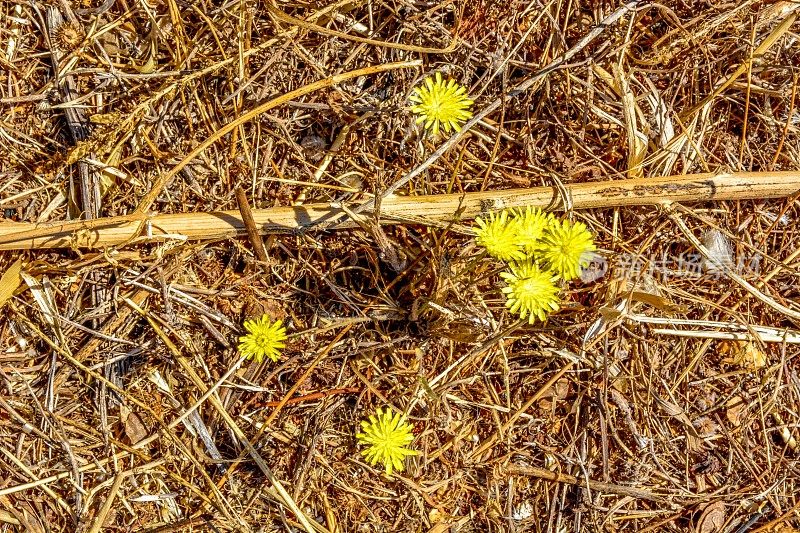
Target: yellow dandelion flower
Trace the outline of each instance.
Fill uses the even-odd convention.
[[[523,320],[528,318],[529,324],[533,324],[536,318],[543,322],[546,318],[547,314],[558,309],[558,287],[554,284],[557,278],[550,272],[542,270],[531,258],[521,262],[510,264],[510,272],[504,272],[500,274],[508,286],[502,289],[507,298],[506,305],[512,313],[518,314]]]
[[[393,413],[390,408],[378,408],[376,414],[369,416],[369,420],[360,421],[363,432],[356,435],[357,439],[360,443],[369,446],[360,452],[371,466],[379,462],[383,463],[387,475],[391,475],[393,469],[399,472],[404,470],[404,460],[406,456],[418,455],[416,451],[406,448],[414,439],[411,426],[400,413]]]
[[[528,208],[517,210],[514,214],[517,221],[517,242],[527,254],[532,254],[538,249],[541,240],[546,230],[555,220],[552,214],[542,212],[540,208]]]
[[[469,109],[474,102],[468,96],[465,88],[451,79],[446,82],[442,79],[441,73],[437,72],[434,77],[429,77],[424,80],[423,84],[413,89],[409,100],[417,105],[411,106],[411,111],[417,115],[417,123],[424,123],[424,129],[431,129],[435,136],[439,133],[440,125],[448,134],[451,130],[460,131],[462,124],[473,116]]]
[[[587,266],[591,260],[592,254],[596,249],[592,235],[584,223],[578,222],[573,223],[567,220],[557,221],[549,227],[542,239],[538,255],[548,269],[561,279],[570,280],[579,277],[581,268]]]
[[[504,210],[497,214],[491,212],[487,221],[479,217],[475,219],[478,227],[475,231],[477,244],[484,247],[489,255],[503,261],[521,260],[525,258],[525,253],[518,243],[518,220],[509,217],[509,213]]]
[[[268,315],[263,315],[259,318],[254,320],[246,320],[243,325],[248,333],[240,337],[238,348],[241,354],[245,356],[249,359],[254,359],[258,362],[262,362],[265,356],[277,363],[281,351],[285,346],[285,340],[287,339],[286,330],[283,326],[281,319],[271,323]]]

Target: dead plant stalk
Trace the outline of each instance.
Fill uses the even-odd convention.
[[[800,191],[800,172],[746,172],[727,174],[705,174],[570,184],[565,186],[566,200],[560,188],[550,186],[508,190],[422,196],[392,196],[383,200],[380,207],[380,221],[385,224],[415,224],[436,226],[446,222],[470,219],[493,210],[530,205],[552,210],[564,209],[567,202],[574,209],[605,208],[623,206],[665,204],[671,202],[687,202],[755,199],[787,197]],[[236,211],[155,215],[136,214],[88,220],[40,224],[20,223],[0,223],[0,250],[55,248],[101,248],[132,243],[175,239],[202,240],[239,237],[248,234],[240,212]],[[347,214],[344,208],[330,204],[319,204],[253,210],[253,218],[261,234],[289,233],[309,230]],[[359,221],[351,219],[336,227],[345,229],[355,227],[371,218],[372,213],[366,212]],[[146,233],[140,237],[136,237],[143,226]]]

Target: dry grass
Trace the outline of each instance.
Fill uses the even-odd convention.
[[[521,325],[505,312],[495,264],[481,258],[465,229],[467,219],[498,204],[473,194],[536,187],[545,191],[596,190],[610,180],[643,180],[703,173],[794,177],[800,166],[798,3],[786,1],[617,3],[598,1],[408,1],[165,3],[2,2],[0,118],[0,240],[10,249],[14,230],[48,231],[65,223],[74,230],[60,248],[0,251],[0,532],[11,531],[482,531],[613,531],[788,532],[800,527],[798,331],[800,327],[800,239],[795,184],[779,199],[752,181],[747,196],[706,195],[678,205],[668,180],[661,203],[559,201],[594,230],[605,262],[566,293],[563,308],[544,325]],[[175,232],[156,238],[143,219],[237,210],[237,186],[267,221],[275,208],[328,206],[337,217],[312,227],[300,219],[290,234],[231,238]],[[475,117],[458,136],[437,140],[421,136],[406,108],[411,87],[437,69],[465,84],[476,101]],[[359,421],[384,404],[407,413],[418,434],[405,472],[390,479],[362,462],[355,439]],[[280,364],[239,363],[236,344],[243,318],[263,313],[288,322],[292,336]],[[463,194],[473,199],[469,212],[448,209],[379,221],[380,205],[403,201],[402,197]],[[91,249],[92,229],[125,220],[134,224],[110,248]]]

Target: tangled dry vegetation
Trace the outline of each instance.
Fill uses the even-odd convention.
[[[518,188],[553,186],[569,209],[571,186],[687,174],[753,172],[755,177],[800,169],[797,88],[800,63],[796,1],[669,1],[658,3],[593,0],[349,0],[326,2],[6,0],[2,4],[0,163],[0,306],[0,531],[375,531],[610,531],[789,532],[800,526],[798,454],[800,306],[796,186],[774,200],[754,186],[745,200],[577,208],[570,214],[593,230],[600,255],[546,323],[522,324],[506,312],[496,263],[481,257],[469,233],[471,211],[449,210],[429,219],[412,209],[388,226],[365,201],[388,204],[399,197],[485,192],[480,209],[498,207],[491,197]],[[256,210],[307,205],[334,206],[338,216],[299,231],[186,239],[198,213],[245,210],[248,203]],[[468,87],[476,118],[459,136],[424,136],[408,110],[410,91],[436,70]],[[358,422],[383,405],[407,413],[416,437],[404,471],[387,477],[359,456]],[[8,238],[21,224],[174,213],[174,233],[154,237],[152,224],[133,217],[135,230],[111,246],[96,242],[89,222],[53,249]],[[235,364],[242,321],[264,313],[289,325],[290,337],[280,362]]]

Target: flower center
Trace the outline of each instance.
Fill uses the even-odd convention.
[[[530,278],[523,280],[521,288],[523,292],[530,294],[530,293],[539,292],[541,288],[541,285],[538,280]]]
[[[443,105],[442,99],[437,95],[433,95],[433,97],[431,100],[431,108],[432,114],[436,115],[440,114],[442,109]]]

